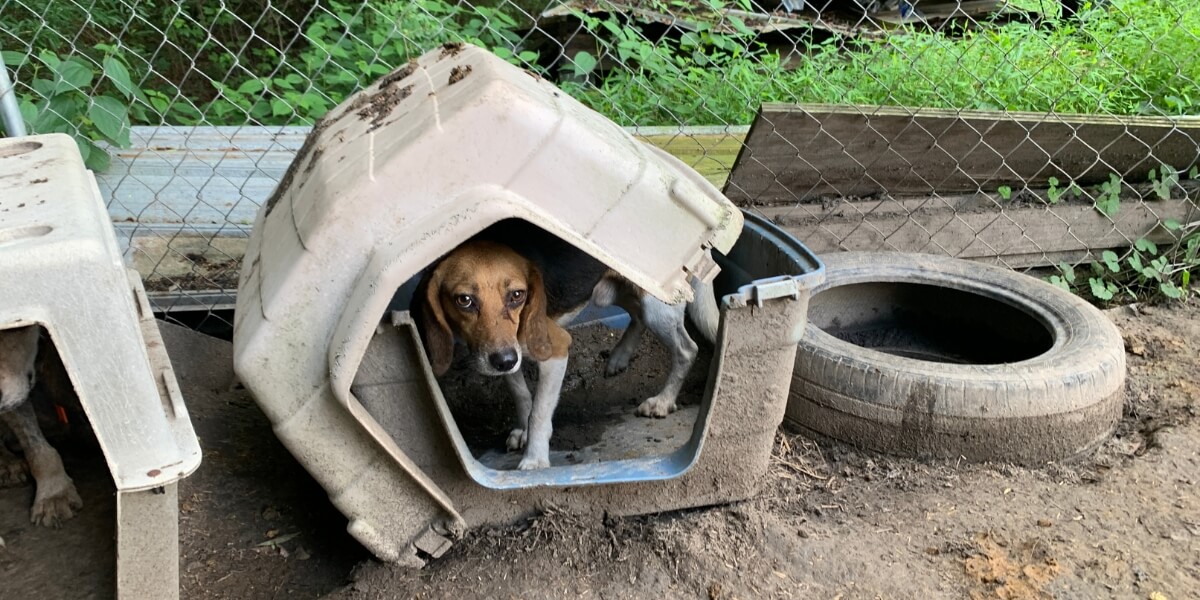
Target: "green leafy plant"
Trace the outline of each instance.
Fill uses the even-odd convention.
[[[316,12],[304,32],[305,47],[290,61],[270,48],[261,52],[262,60],[271,66],[267,75],[236,77],[226,83],[213,82],[217,95],[201,112],[209,123],[310,124],[349,96],[429,49],[451,42],[467,42],[487,48],[505,60],[523,66],[536,66],[538,53],[521,49],[521,36],[515,32],[519,23],[499,9],[467,4],[452,4],[443,0],[392,0],[372,3],[369,7],[338,2],[329,2],[330,12]]]
[[[1060,262],[1057,266],[1059,274],[1050,276],[1048,281],[1052,284],[1066,291],[1071,291],[1076,282],[1076,277],[1074,268],[1070,265],[1064,262]]]
[[[1159,198],[1165,200],[1170,199],[1171,195],[1171,190],[1179,183],[1179,172],[1175,169],[1163,164],[1157,172],[1152,168],[1149,172],[1149,178],[1152,183],[1152,189]]]
[[[1102,183],[1099,188],[1099,193],[1095,199],[1095,207],[1098,211],[1106,216],[1111,217],[1115,215],[1118,211],[1120,206],[1120,197],[1123,184],[1120,177],[1116,173],[1111,173],[1108,181]]]
[[[997,188],[997,192],[1002,199],[1006,201],[1010,200],[1012,196],[1012,191],[1011,187],[1006,185],[1002,185]]]
[[[1190,293],[1191,273],[1200,267],[1200,221],[1186,226],[1173,219],[1166,219],[1160,225],[1178,239],[1165,247],[1147,238],[1140,238],[1122,255],[1110,250],[1102,251],[1099,260],[1090,264],[1091,274],[1082,286],[1073,266],[1065,263],[1057,264],[1058,273],[1047,278],[1050,283],[1062,289],[1079,292],[1085,291],[1094,299],[1105,303],[1113,301],[1119,297],[1127,300],[1150,301],[1160,298],[1175,300],[1186,298]]]
[[[1058,187],[1060,181],[1055,177],[1052,176],[1048,178],[1048,184],[1047,197],[1050,204],[1057,204],[1065,192]]]
[[[63,58],[44,50],[33,60],[16,52],[5,52],[5,63],[28,67],[33,76],[28,82],[29,88],[18,92],[18,102],[22,118],[31,134],[64,133],[73,137],[88,168],[98,171],[107,169],[111,156],[96,142],[104,142],[122,148],[130,146],[130,106],[137,95],[124,62],[114,54],[106,54],[99,65],[77,56]]]
[[[1092,277],[1088,280],[1092,294],[1097,300],[1106,301],[1112,300],[1118,290],[1115,284],[1111,281],[1107,281],[1099,277]]]

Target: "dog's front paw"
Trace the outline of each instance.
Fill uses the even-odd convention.
[[[37,494],[31,513],[31,521],[39,525],[50,527],[57,527],[62,523],[72,518],[84,505],[73,484],[68,480],[65,486],[61,486],[57,493]]]
[[[25,461],[14,455],[8,455],[6,456],[0,456],[0,487],[18,486],[23,484],[28,481],[28,470]]]
[[[514,428],[508,437],[506,444],[508,450],[513,451],[520,450],[526,446],[528,439],[528,435],[525,429],[519,428]]]
[[[534,456],[526,455],[520,462],[517,469],[524,470],[532,470],[546,468],[550,467],[550,463],[548,457],[540,456]]]
[[[637,407],[636,414],[643,417],[661,418],[665,418],[678,408],[674,399],[668,399],[656,396],[646,400]]]

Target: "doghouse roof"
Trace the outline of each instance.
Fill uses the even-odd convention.
[[[308,249],[340,248],[336,253],[362,256],[382,246],[436,246],[433,254],[448,251],[491,220],[518,216],[566,238],[664,301],[690,299],[689,273],[711,276],[704,250],[711,246],[727,251],[741,230],[741,214],[711,184],[665,152],[639,142],[621,128],[540,79],[474,46],[450,45],[422,56],[347,100],[318,123],[263,212],[265,227],[289,230],[268,237],[293,239]],[[282,269],[262,270],[265,297],[277,292]],[[472,221],[477,225],[448,236],[454,222]],[[262,260],[287,260],[266,248]],[[414,273],[430,261],[412,267]]]
[[[409,278],[488,225],[507,218],[522,218],[579,247],[655,296],[672,303],[691,299],[690,277],[711,278],[717,270],[706,250],[727,251],[741,232],[742,214],[707,181],[664,151],[639,142],[621,128],[544,81],[476,47],[449,44],[420,57],[347,100],[317,124],[274,194],[260,211],[241,274],[238,311],[254,310],[267,320],[289,319],[302,304],[321,314],[305,322],[304,346],[326,343],[336,379],[357,365],[392,293]],[[320,324],[336,321],[336,331],[321,332]],[[315,362],[301,361],[296,368],[319,368]]]

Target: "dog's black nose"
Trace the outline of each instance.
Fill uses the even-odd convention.
[[[504,372],[509,371],[515,367],[519,359],[518,355],[515,349],[506,349],[490,354],[488,358],[492,367],[499,371]]]

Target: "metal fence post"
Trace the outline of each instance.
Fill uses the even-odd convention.
[[[0,119],[9,137],[21,137],[27,134],[17,101],[15,87],[9,75],[1,53],[0,55]]]

